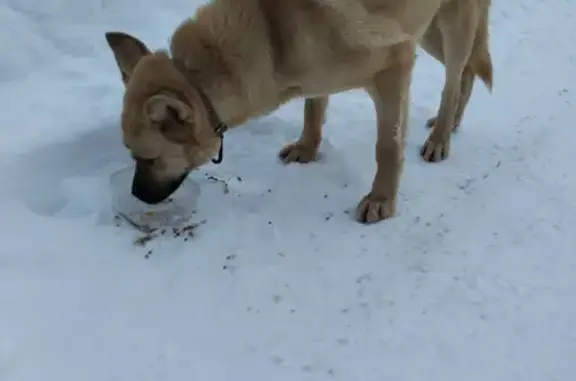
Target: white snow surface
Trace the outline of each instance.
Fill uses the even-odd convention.
[[[195,219],[207,221],[189,241],[171,236],[155,239],[144,248],[132,245],[137,233],[111,220],[109,175],[132,162],[121,144],[119,118],[123,90],[116,64],[103,36],[110,29],[135,34],[153,48],[166,48],[171,31],[200,4],[182,0],[1,0],[0,7],[0,375],[1,381],[181,381],[301,381],[332,380],[361,381],[571,381],[576,379],[576,212],[575,128],[576,82],[576,4],[569,0],[494,1],[491,22],[491,43],[496,83],[491,96],[478,81],[460,132],[454,135],[450,159],[440,164],[424,164],[417,153],[426,136],[425,120],[435,114],[443,83],[443,67],[421,51],[413,83],[410,128],[397,217],[371,226],[358,225],[348,213],[370,186],[374,170],[375,117],[371,101],[361,90],[333,96],[318,163],[282,166],[275,156],[283,144],[299,136],[303,101],[294,101],[270,115],[248,123],[226,135],[224,164],[206,166],[191,176],[202,186]],[[229,193],[206,177],[229,179]]]

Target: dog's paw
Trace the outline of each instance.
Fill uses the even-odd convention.
[[[357,207],[356,214],[356,220],[359,222],[369,224],[393,217],[396,211],[396,200],[383,197],[374,196],[372,193],[367,193],[360,201]]]
[[[426,127],[430,129],[431,128],[435,127],[437,119],[437,117],[435,117],[428,119],[428,121],[426,123]],[[457,132],[458,129],[460,125],[461,124],[457,123],[452,127],[452,132]]]
[[[278,155],[280,159],[286,164],[291,162],[306,163],[316,160],[317,151],[317,147],[301,143],[302,142],[294,142],[283,147],[280,151]]]
[[[424,144],[421,149],[420,154],[423,159],[428,162],[439,162],[444,160],[449,157],[450,145],[450,138],[443,140],[439,140],[435,139],[431,135]]]

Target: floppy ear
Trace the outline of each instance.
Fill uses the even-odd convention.
[[[121,32],[106,32],[105,37],[108,44],[112,50],[116,61],[121,73],[124,84],[127,84],[137,63],[142,57],[151,53],[144,43],[132,36]]]
[[[162,94],[158,94],[149,98],[144,105],[144,111],[146,115],[151,121],[160,125],[161,132],[169,139],[177,142],[181,142],[185,141],[193,135],[192,129],[194,124],[194,118],[193,109],[185,103],[173,97]]]
[[[170,120],[183,123],[188,122],[188,123],[193,122],[193,117],[192,108],[183,102],[173,97],[162,94],[159,94],[152,96],[145,102],[144,109],[150,120],[159,123]]]

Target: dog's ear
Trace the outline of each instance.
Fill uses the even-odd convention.
[[[170,140],[177,142],[183,142],[189,139],[193,135],[194,117],[193,108],[180,100],[168,95],[158,94],[149,98],[144,105],[144,111],[148,119],[159,126],[162,133]]]
[[[158,94],[153,96],[152,96],[145,102],[144,109],[149,119],[154,122],[159,123],[169,120],[177,121],[183,124],[188,122],[190,124],[193,120],[192,108],[185,103],[171,96],[162,94]]]
[[[142,57],[151,53],[144,43],[132,36],[122,32],[108,32],[104,35],[109,46],[112,50],[116,61],[122,76],[122,79],[125,85],[127,84],[137,63]]]

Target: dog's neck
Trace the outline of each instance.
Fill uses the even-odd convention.
[[[251,29],[246,27],[247,21],[234,14],[223,14],[223,7],[219,7],[219,1],[204,6],[197,12],[196,17],[181,24],[172,36],[170,47],[172,58],[185,68],[185,74],[190,82],[203,89],[221,120],[229,126],[233,127],[243,123],[249,119],[266,113],[277,107],[277,88],[274,78],[272,61],[265,52],[257,51],[256,47],[263,45],[253,40],[262,33],[250,33]]]

